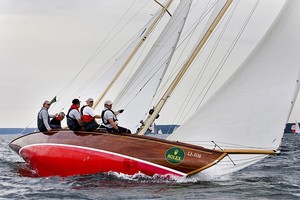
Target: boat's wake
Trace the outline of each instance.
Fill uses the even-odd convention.
[[[161,175],[157,174],[153,176],[149,176],[145,174],[141,173],[137,173],[133,175],[129,175],[121,173],[115,172],[104,172],[106,173],[101,173],[89,175],[81,175],[65,177],[61,177],[62,180],[68,180],[76,182],[80,182],[101,181],[110,181],[114,182],[116,181],[120,182],[145,183],[195,183],[199,182],[212,181],[212,178],[202,174],[189,177],[182,177],[171,175]],[[18,172],[20,176],[34,178],[39,177],[38,175],[28,164],[24,163],[18,163],[17,172]],[[51,180],[51,177],[47,177],[50,178]]]

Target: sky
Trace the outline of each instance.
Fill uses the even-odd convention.
[[[104,38],[108,35],[127,8],[135,2],[133,10],[142,10],[129,29],[122,31],[124,38],[130,37],[131,30],[137,30],[142,27],[146,20],[157,7],[153,1],[149,0],[122,0],[116,1],[95,0],[0,0],[0,66],[1,70],[0,77],[0,90],[1,94],[0,103],[0,128],[25,127],[36,127],[36,116],[44,100],[49,100],[60,92],[83,67]],[[265,0],[261,2],[261,8],[267,8],[268,16],[257,25],[257,33],[262,27],[262,32],[270,23],[282,5],[283,0]],[[291,117],[292,123],[296,119],[300,119],[299,105],[297,105]],[[258,40],[260,36],[254,33],[248,37],[253,46],[253,41]],[[110,50],[104,51],[104,55],[109,56]],[[255,2],[250,0],[246,2]],[[243,55],[247,55],[246,51]],[[97,60],[101,62],[101,58]]]

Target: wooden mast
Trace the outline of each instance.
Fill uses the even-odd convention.
[[[104,91],[94,103],[93,108],[95,108],[97,107],[99,103],[107,93],[122,73],[128,64],[141,46],[146,39],[150,34],[154,28],[155,26],[163,15],[165,13],[172,2],[174,0],[169,0],[168,2],[162,9],[157,17],[147,30],[144,36],[143,37],[135,47],[121,67],[115,76],[112,80],[108,85]]]
[[[227,0],[223,7],[207,31],[204,36],[198,44],[193,52],[190,57],[181,69],[160,100],[154,108],[153,114],[149,114],[147,118],[137,134],[140,135],[144,135],[150,126],[154,121],[169,97],[185,74],[202,48],[217,25],[231,4],[233,0]]]

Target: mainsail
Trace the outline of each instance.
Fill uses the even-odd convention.
[[[182,0],[179,4],[170,20],[156,41],[144,60],[135,73],[121,91],[114,102],[114,107],[121,108],[125,108],[125,110],[119,118],[123,125],[135,132],[140,125],[140,121],[144,119],[153,105],[152,98],[169,64],[179,39],[191,5],[192,0]]]
[[[300,29],[300,25],[298,20],[300,16],[300,1],[296,0],[288,0],[268,31],[256,47],[235,73],[229,79],[189,120],[175,131],[172,135],[168,137],[168,140],[175,140],[198,145],[213,149],[240,148],[267,149],[278,149],[283,135],[283,131],[293,105],[298,90],[300,59],[300,39],[299,35]],[[243,168],[264,158],[264,155],[260,156],[256,155],[231,155],[231,160],[225,159],[215,166],[208,170],[208,172],[213,171],[214,174],[223,174]]]

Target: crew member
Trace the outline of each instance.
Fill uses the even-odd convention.
[[[81,115],[79,111],[80,106],[80,102],[79,99],[73,99],[72,102],[72,104],[69,110],[68,109],[67,118],[67,124],[69,129],[75,131],[82,130],[82,126]]]
[[[65,115],[65,113],[63,112],[58,113],[60,114],[55,115],[55,116],[50,122],[50,126],[54,128],[55,129],[62,129],[61,125],[61,121],[64,119]]]
[[[49,115],[48,110],[50,108],[51,104],[47,99],[46,102],[45,100],[41,109],[38,114],[37,119],[37,124],[39,131],[43,132],[46,131],[51,131],[51,130],[56,128],[50,125],[50,117],[52,118],[55,116],[51,115],[51,116]]]
[[[92,98],[88,98],[86,101],[86,105],[81,108],[82,120],[82,125],[85,131],[94,131],[99,128],[100,125],[96,122],[96,118],[99,118],[100,120],[101,116],[100,115],[96,115],[93,109],[92,108],[94,102]]]
[[[113,111],[112,108],[112,104],[113,104],[111,100],[106,100],[104,104],[104,110],[103,110],[101,115],[102,119],[102,121],[108,132],[126,133],[131,133],[131,131],[129,129],[119,126],[118,123],[117,115],[123,112],[124,110],[122,109],[117,111]]]

